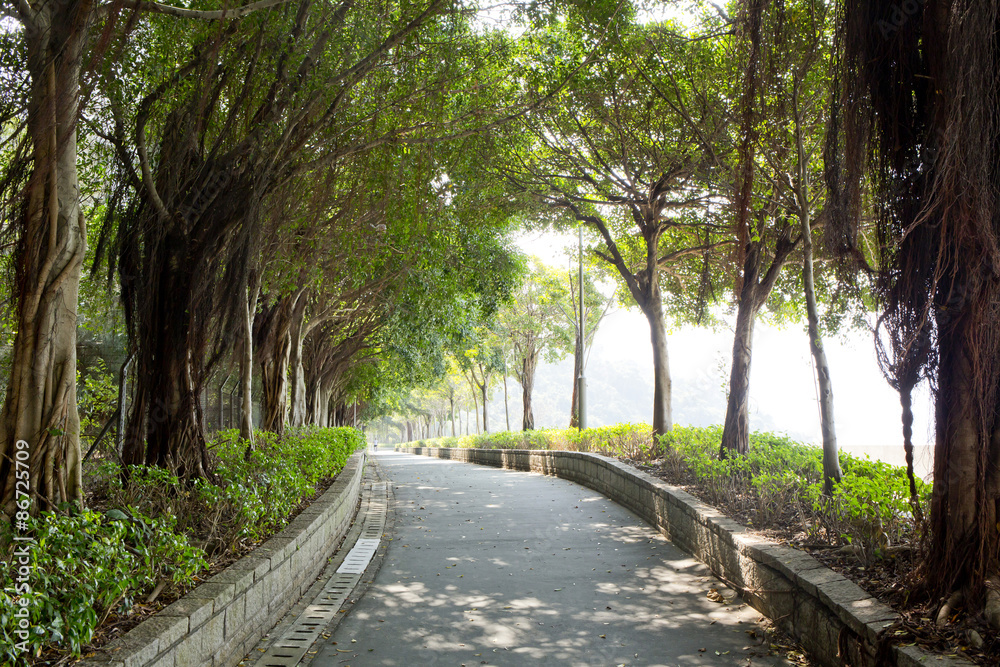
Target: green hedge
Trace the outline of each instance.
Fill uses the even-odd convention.
[[[0,665],[11,665],[47,650],[78,657],[92,638],[97,627],[111,612],[125,616],[161,582],[178,593],[194,586],[193,576],[208,568],[208,556],[241,552],[283,527],[294,510],[316,490],[317,482],[337,475],[353,452],[366,445],[361,432],[351,428],[325,429],[299,428],[280,438],[268,433],[258,433],[255,451],[246,459],[246,446],[235,431],[219,432],[209,445],[216,462],[214,480],[198,479],[186,485],[165,469],[143,466],[130,468],[130,484],[123,484],[119,465],[105,461],[88,470],[85,480],[88,491],[102,499],[101,505],[113,508],[103,513],[69,507],[59,513],[45,512],[29,521],[35,542],[28,557],[28,595],[16,587],[15,548],[9,525],[0,527],[0,556],[8,565],[0,573]],[[26,639],[16,633],[20,619],[14,614],[26,604],[29,632]]]

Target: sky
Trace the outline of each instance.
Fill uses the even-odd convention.
[[[825,341],[833,382],[835,422],[841,449],[903,464],[899,395],[887,383],[877,365],[873,340],[867,332],[854,331]],[[759,319],[755,329],[750,391],[751,429],[786,433],[798,441],[821,444],[818,402],[811,357],[804,323],[779,328]],[[650,421],[653,389],[651,348],[648,323],[639,309],[619,308],[606,317],[596,335],[587,367],[590,426],[621,421]],[[723,422],[733,337],[731,327],[717,330],[688,326],[669,332],[668,345],[673,391],[673,419],[676,424],[703,426]],[[537,427],[566,427],[573,368],[570,359],[557,364],[539,365],[534,399]],[[564,247],[576,243],[576,235],[529,231],[518,238],[517,245],[524,252],[554,266],[566,266]],[[931,469],[932,405],[925,386],[914,395],[916,471],[925,477]],[[520,387],[508,384],[512,426],[520,424]],[[502,391],[494,398],[491,422],[503,418]]]

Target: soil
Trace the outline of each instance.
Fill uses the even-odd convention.
[[[901,615],[901,619],[892,629],[892,642],[901,645],[916,644],[936,655],[962,656],[979,665],[994,667],[1000,664],[1000,633],[990,628],[981,614],[969,615],[960,610],[946,624],[939,626],[935,622],[938,603],[918,597],[919,544],[896,544],[885,557],[864,559],[852,547],[827,541],[808,532],[804,517],[793,507],[786,506],[765,521],[747,504],[721,504],[712,502],[707,491],[699,486],[693,475],[687,472],[620,457],[622,462],[675,486],[714,506],[731,518],[773,542],[807,552],[826,566],[841,574]],[[784,639],[792,653],[798,649],[793,642]]]

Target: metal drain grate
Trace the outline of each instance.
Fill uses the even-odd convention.
[[[322,591],[315,599],[255,663],[253,667],[295,667],[324,630],[331,624],[350,594],[358,584],[363,573],[377,551],[385,525],[387,507],[386,496],[388,489],[386,482],[370,484],[367,505],[364,515],[361,535],[333,577],[327,582]]]
[[[356,574],[360,575],[365,570],[372,559],[380,543],[380,539],[368,539],[362,538],[357,540],[356,544],[346,557],[344,561],[336,572],[343,574]]]
[[[255,663],[255,667],[295,667],[322,632],[333,620],[350,593],[360,580],[360,574],[337,574],[328,581],[323,591],[286,631]]]

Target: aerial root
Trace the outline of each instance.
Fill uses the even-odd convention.
[[[964,599],[964,592],[960,590],[954,592],[941,607],[938,612],[936,619],[936,625],[942,626],[948,623],[956,608],[961,605]]]
[[[990,627],[1000,631],[1000,577],[993,575],[987,579],[986,586],[986,599],[984,613],[986,619]]]

